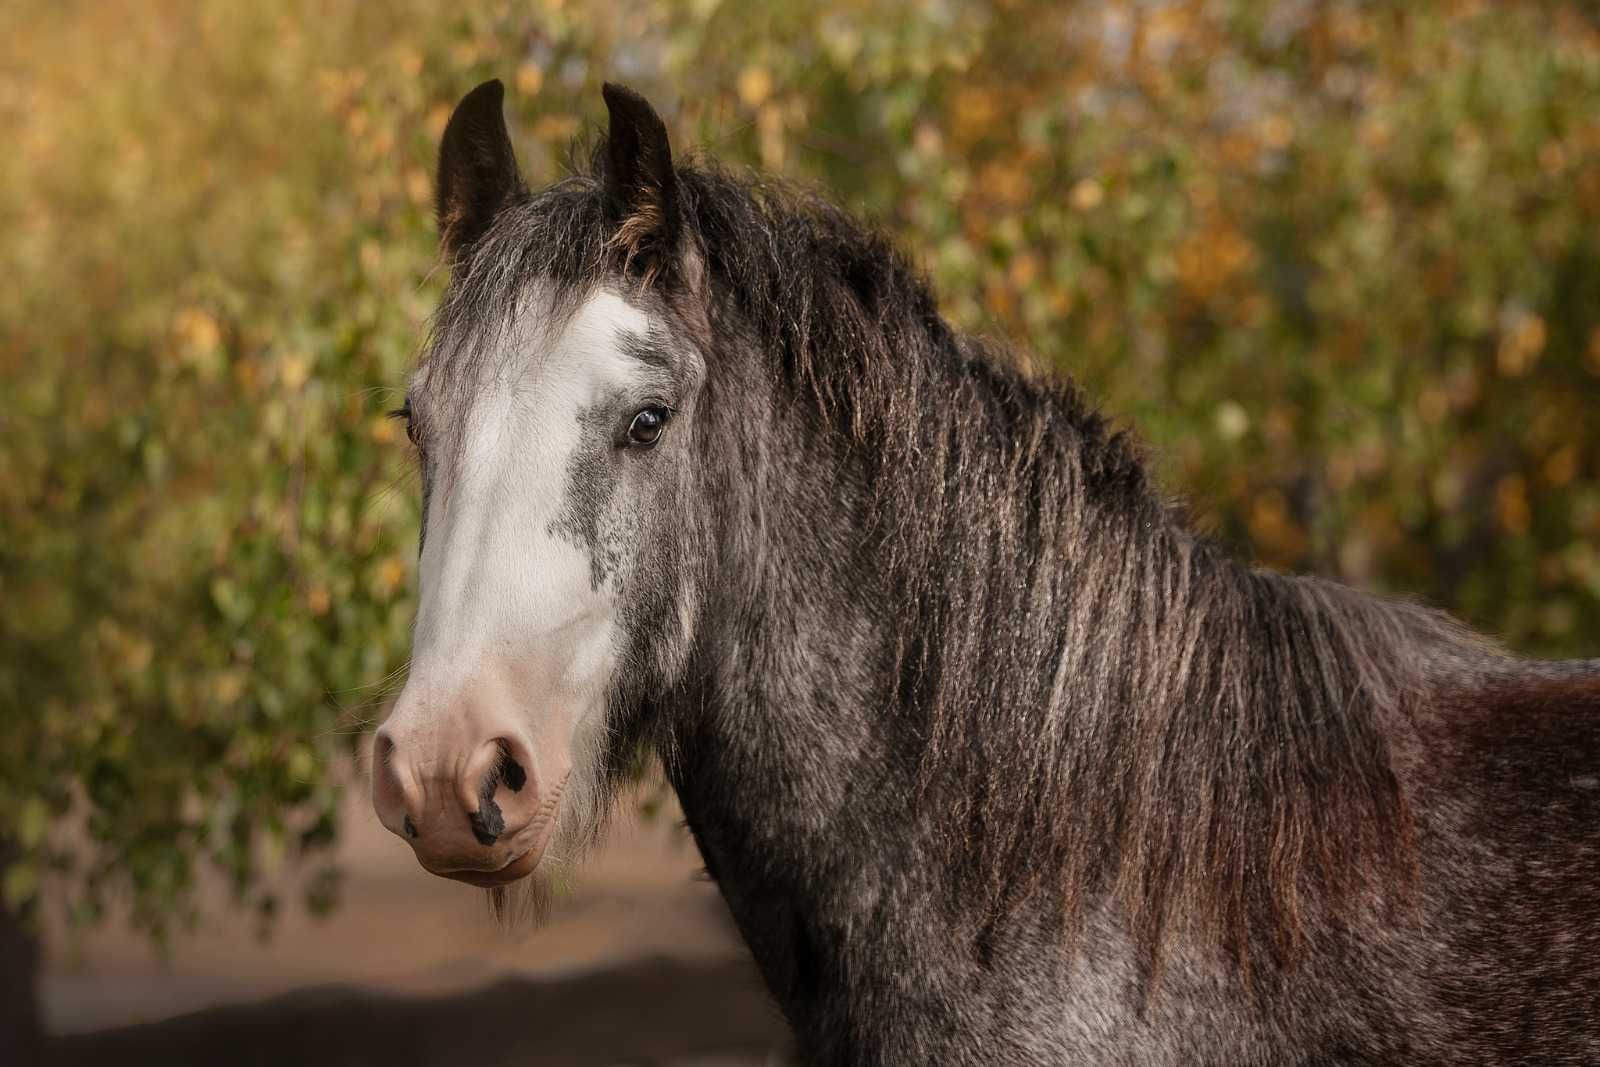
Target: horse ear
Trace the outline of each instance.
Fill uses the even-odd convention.
[[[609,115],[609,128],[605,150],[604,184],[608,212],[617,228],[614,240],[623,252],[625,262],[643,267],[647,277],[666,267],[668,258],[677,250],[680,217],[675,174],[666,127],[659,115],[641,95],[626,87],[608,82],[602,88]]]
[[[500,80],[490,80],[474,88],[458,103],[447,124],[441,140],[437,179],[436,212],[442,247],[452,260],[486,233],[495,216],[523,187],[503,113],[504,90]]]

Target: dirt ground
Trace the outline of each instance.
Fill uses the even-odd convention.
[[[430,876],[417,866],[406,845],[378,827],[359,788],[352,788],[340,856],[347,874],[342,906],[325,921],[287,913],[268,942],[257,940],[251,918],[230,910],[215,892],[199,929],[179,937],[164,960],[127,928],[113,924],[73,940],[58,928],[47,929],[40,997],[46,1029],[55,1035],[53,1062],[332,1064],[762,1064],[781,1038],[782,1025],[741,945],[714,886],[698,877],[700,858],[670,812],[648,823],[623,818],[540,929],[508,932],[491,920],[481,891]]]

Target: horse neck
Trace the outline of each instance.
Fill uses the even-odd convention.
[[[702,426],[719,461],[708,469],[704,494],[721,517],[697,649],[686,681],[674,695],[663,756],[706,851],[761,858],[760,867],[816,871],[832,864],[893,861],[896,843],[943,827],[907,825],[906,798],[925,793],[928,681],[986,671],[988,682],[965,695],[1014,717],[1019,734],[1052,703],[1048,674],[1039,674],[1039,633],[1028,648],[996,645],[994,638],[1009,620],[1065,634],[1069,620],[1032,600],[1042,588],[1064,612],[1073,609],[1065,590],[1074,573],[1056,544],[1068,529],[1086,529],[1091,551],[1161,514],[1135,462],[1070,395],[962,351],[922,353],[896,402],[902,412],[926,412],[920,426],[892,425],[852,397],[821,415],[814,395],[751,361],[723,360],[707,391]],[[962,420],[946,437],[943,419]]]
[[[859,442],[843,430],[817,433],[782,387],[755,390],[727,433],[721,572],[712,582],[694,670],[678,701],[668,762],[689,820],[734,906],[760,884],[767,898],[745,930],[760,957],[774,899],[801,911],[838,906],[876,868],[916,882],[927,899],[961,900],[979,924],[1021,905],[1074,917],[1095,893],[1118,895],[1127,924],[1152,944],[1167,926],[1199,927],[1243,953],[1258,939],[1292,945],[1302,890],[1344,892],[1387,871],[1403,850],[1407,815],[1395,783],[1387,734],[1420,674],[1401,665],[1432,620],[1325,584],[1253,573],[1175,526],[1133,455],[1069,394],[977,359],[953,356],[911,384],[901,403],[930,411],[926,435]]]

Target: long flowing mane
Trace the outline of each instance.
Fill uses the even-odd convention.
[[[868,466],[895,603],[883,613],[898,661],[897,713],[920,740],[920,786],[950,814],[945,859],[990,917],[1025,899],[1055,901],[1070,930],[1092,900],[1110,894],[1150,950],[1177,924],[1209,932],[1239,958],[1293,955],[1307,912],[1399,880],[1410,870],[1414,818],[1399,782],[1394,738],[1407,736],[1439,662],[1499,655],[1439,614],[1320,581],[1253,571],[1185,528],[1151,483],[1137,449],[1063,381],[1030,374],[1001,349],[959,333],[941,318],[932,289],[886,239],[817,195],[706,164],[677,168],[686,231],[706,269],[710,294],[749,330],[787,388],[831,422]],[[504,318],[502,307],[534,276],[593,286],[625,256],[602,207],[597,161],[537,195],[485,239],[440,311],[437,334]]]
[[[1291,955],[1302,932],[1302,909],[1406,878],[1411,864],[1412,819],[1388,739],[1406,735],[1429,684],[1429,662],[1493,651],[1443,615],[1321,581],[1253,571],[1182,527],[1150,483],[1138,451],[1065,381],[1028,375],[1009,354],[951,329],[940,316],[932,290],[883,237],[821,198],[712,168],[683,174],[691,218],[719,289],[732,295],[796,387],[870,455],[899,597],[888,615],[896,629],[904,710],[925,740],[921,779],[955,815],[949,858],[991,914],[1028,895],[1056,899],[1070,924],[1091,894],[1110,890],[1150,951],[1173,921],[1211,930],[1246,965],[1253,950]]]

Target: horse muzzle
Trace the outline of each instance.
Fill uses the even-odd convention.
[[[372,799],[382,825],[409,843],[422,866],[431,873],[483,887],[503,886],[530,874],[540,861],[554,829],[565,775],[553,784],[539,782],[529,748],[512,728],[477,732],[481,740],[461,745],[432,730],[410,737],[387,724],[377,732],[373,753]]]

